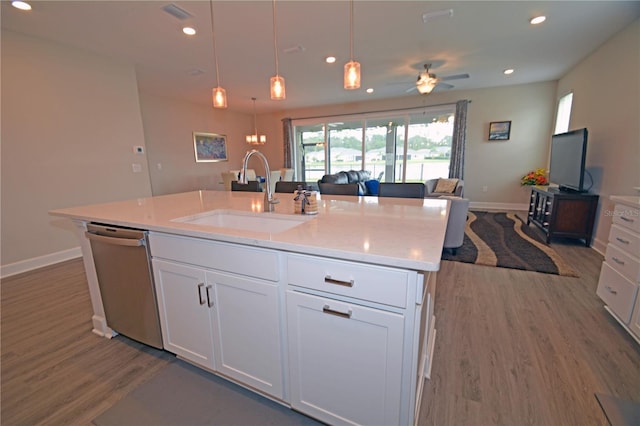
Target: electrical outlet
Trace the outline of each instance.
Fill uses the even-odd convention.
[[[133,163],[132,166],[132,171],[135,173],[140,173],[142,170],[141,164],[137,163]]]

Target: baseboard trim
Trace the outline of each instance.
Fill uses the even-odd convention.
[[[22,273],[61,262],[81,257],[82,255],[81,249],[79,246],[73,248],[29,259],[0,266],[0,278],[5,278]]]
[[[478,210],[482,209],[483,210],[510,211],[528,211],[529,205],[525,203],[521,204],[517,203],[505,203],[483,202],[478,202],[470,201],[470,209]]]

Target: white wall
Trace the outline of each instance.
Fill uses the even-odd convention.
[[[282,139],[281,118],[285,117],[298,118],[408,108],[453,103],[462,99],[472,100],[468,110],[467,125],[467,148],[464,174],[465,186],[465,195],[477,205],[488,205],[513,207],[526,205],[530,192],[520,187],[520,178],[531,170],[547,166],[549,145],[552,128],[555,103],[556,81],[530,84],[509,86],[489,89],[433,93],[429,95],[413,95],[394,99],[291,110],[271,115],[269,120],[261,118],[271,124],[264,127],[271,133],[278,134],[278,139]],[[511,138],[507,141],[488,141],[488,128],[491,121],[512,121]],[[488,191],[483,192],[484,185]]]
[[[592,174],[594,181],[592,192],[600,195],[599,212],[596,229],[594,246],[603,252],[607,241],[611,223],[611,216],[606,213],[613,209],[613,203],[607,198],[611,195],[639,195],[633,188],[640,186],[640,19],[615,36],[586,58],[558,82],[558,96],[573,90],[573,104],[570,129],[586,127],[589,131],[587,154],[587,169]]]
[[[133,154],[133,145],[145,146],[134,67],[60,45],[2,30],[2,88],[1,229],[1,262],[4,272],[13,264],[77,247],[78,243],[67,222],[50,216],[46,213],[52,209],[151,195],[151,189],[145,156]],[[142,173],[132,173],[132,162],[141,163]]]
[[[253,147],[245,143],[245,136],[253,132],[253,115],[234,112],[141,93],[140,98],[146,140],[148,148],[148,157],[153,195],[158,195],[202,189],[223,190],[221,172],[240,169],[245,152]],[[194,131],[227,135],[228,162],[196,162],[192,135]],[[266,133],[268,143],[258,149],[270,159],[270,167],[275,168],[282,163],[282,142],[272,134]],[[256,160],[251,158],[249,165],[259,175],[264,175],[262,165]],[[261,125],[258,121],[258,131],[263,134]]]

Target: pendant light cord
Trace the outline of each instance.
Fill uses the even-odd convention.
[[[350,0],[350,13],[349,17],[350,21],[350,60],[353,61],[353,9],[354,7],[353,0]]]
[[[272,0],[273,20],[273,26],[274,46],[275,58],[276,76],[279,76],[278,50],[277,46],[276,25],[276,0]]]
[[[212,32],[213,49],[214,61],[216,76],[217,87],[220,87],[219,78],[219,71],[217,57],[216,40],[215,38],[214,23],[213,0],[210,0],[210,16]]]
[[[257,126],[256,115],[256,111],[255,106],[256,98],[254,97],[252,97],[253,105],[254,124],[254,133],[256,137],[257,139],[258,137]]]

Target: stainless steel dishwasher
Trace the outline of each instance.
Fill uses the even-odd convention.
[[[163,349],[159,316],[148,247],[147,231],[96,224],[88,224],[86,235],[90,242],[107,324],[113,330],[132,339],[160,349]]]

